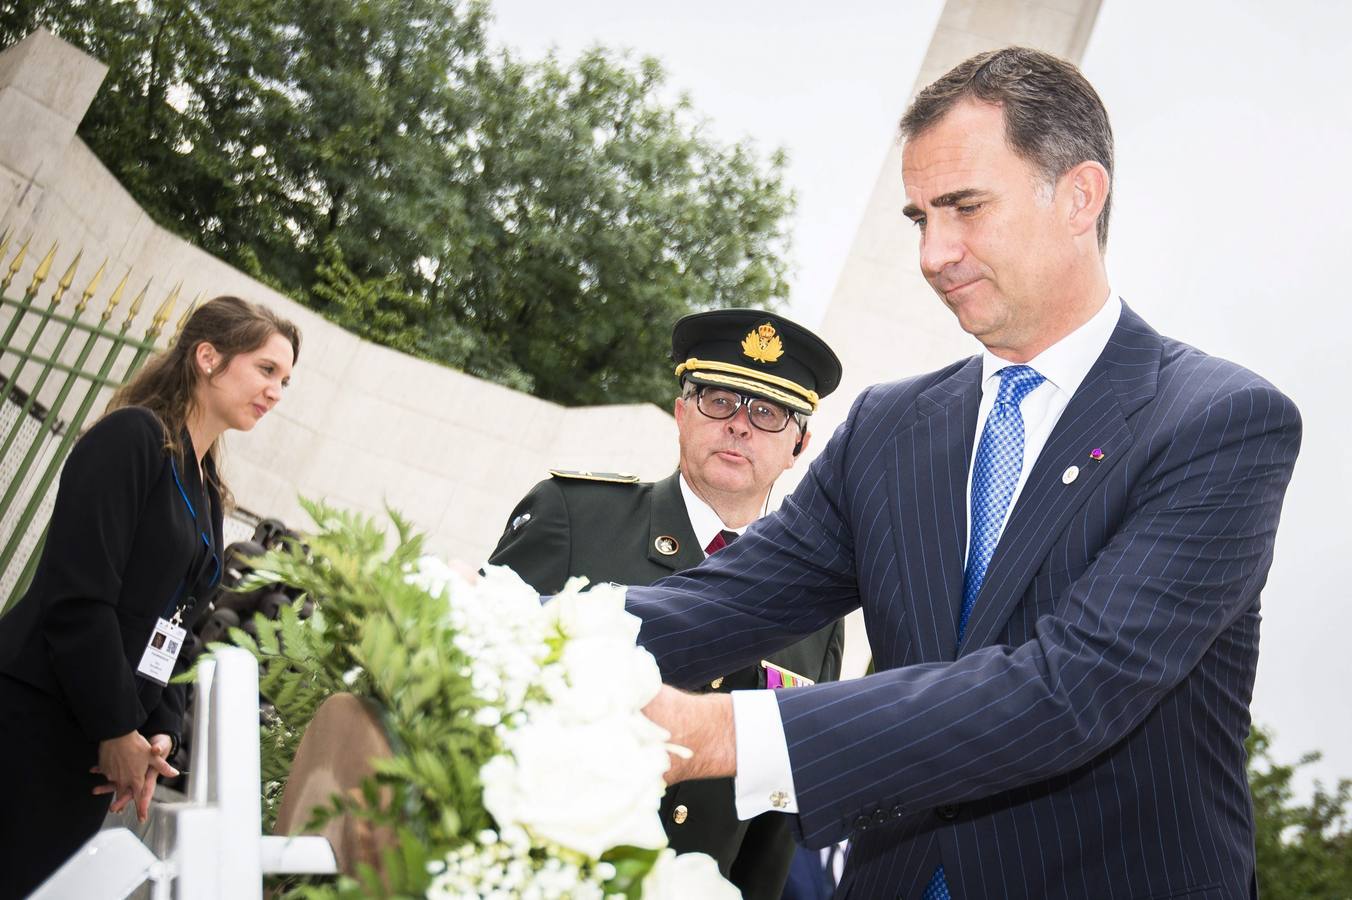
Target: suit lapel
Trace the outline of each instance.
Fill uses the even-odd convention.
[[[966,520],[966,481],[980,399],[981,358],[976,356],[955,373],[922,393],[916,400],[916,422],[895,438],[888,468],[891,511],[903,594],[908,597],[914,614],[907,616],[916,650],[916,659],[882,661],[889,665],[954,659],[957,617],[961,600]]]
[[[1051,548],[1072,517],[1124,458],[1134,439],[1126,419],[1154,396],[1161,344],[1159,336],[1124,305],[1123,314],[1107,346],[1064,411],[1035,462],[994,553],[972,612],[961,651],[992,644],[1004,627]],[[1079,470],[1068,484],[1065,475],[1072,465]],[[1095,449],[1102,450],[1102,461],[1089,456]]]
[[[653,484],[651,494],[651,506],[647,549],[649,561],[673,571],[679,571],[696,566],[705,559],[703,551],[694,533],[680,488],[679,472]],[[677,540],[678,547],[676,554],[664,554],[658,550],[659,540],[664,538]]]

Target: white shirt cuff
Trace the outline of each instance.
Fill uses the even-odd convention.
[[[786,738],[777,700],[772,690],[731,691],[735,733],[737,773],[734,780],[736,811],[739,819],[748,820],[766,811],[796,814],[798,810]]]

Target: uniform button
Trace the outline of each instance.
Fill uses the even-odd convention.
[[[957,818],[959,811],[958,805],[950,804],[938,807],[935,811],[938,818],[944,821],[952,821]]]
[[[871,820],[873,824],[881,825],[887,821],[888,817],[887,813],[883,810],[879,808],[873,815]]]
[[[862,815],[855,818],[853,823],[856,829],[863,829],[867,827],[869,823],[869,817]]]
[[[688,816],[688,808],[684,805],[677,805],[673,811],[673,820],[675,824],[680,825],[684,823]]]

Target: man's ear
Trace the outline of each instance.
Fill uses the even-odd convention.
[[[1108,173],[1100,163],[1093,161],[1084,161],[1067,172],[1065,178],[1071,192],[1070,197],[1071,202],[1069,224],[1073,235],[1079,236],[1089,232],[1096,232],[1098,219],[1107,200],[1111,183]]]

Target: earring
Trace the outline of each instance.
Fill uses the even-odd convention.
[[[206,374],[211,375],[213,371],[213,367],[208,366],[206,370]]]

